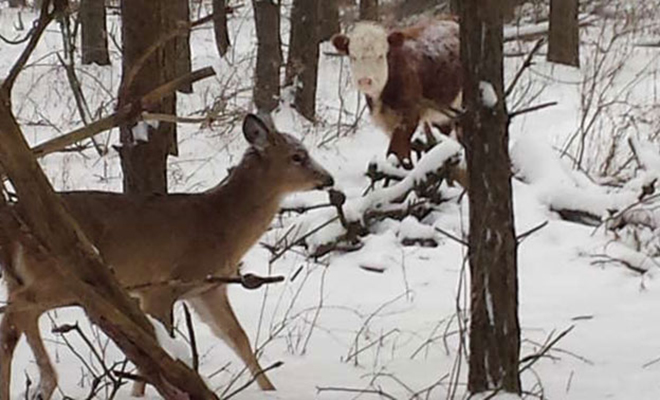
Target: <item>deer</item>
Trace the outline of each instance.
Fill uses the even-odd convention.
[[[333,176],[311,157],[301,142],[289,134],[277,131],[269,119],[248,113],[243,122],[243,135],[249,145],[240,162],[219,185],[204,192],[160,195],[134,195],[97,191],[58,192],[58,196],[95,246],[122,286],[138,299],[142,310],[160,322],[172,333],[173,327],[173,304],[180,299],[188,302],[216,336],[224,340],[243,361],[262,390],[275,390],[274,386],[264,373],[230,304],[226,284],[206,285],[149,285],[154,282],[183,281],[188,282],[203,281],[208,277],[236,277],[242,257],[266,231],[279,210],[281,200],[288,194],[334,186]],[[39,368],[40,380],[35,397],[45,400],[50,399],[57,384],[57,376],[44,345],[38,326],[38,318],[43,312],[59,307],[76,305],[76,299],[63,289],[61,278],[50,265],[55,261],[38,248],[34,239],[20,227],[15,208],[20,209],[20,200],[15,203],[0,203],[0,265],[8,291],[8,305],[0,323],[0,400],[10,400],[10,383],[13,352],[20,338],[25,335]],[[135,382],[132,395],[144,395],[144,383]]]

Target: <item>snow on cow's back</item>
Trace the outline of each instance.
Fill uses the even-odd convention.
[[[418,35],[412,40],[407,40],[405,45],[411,46],[416,50],[435,59],[449,60],[458,57],[460,48],[459,29],[458,23],[452,20],[447,19],[445,20],[434,20],[422,25],[423,29],[419,30]]]

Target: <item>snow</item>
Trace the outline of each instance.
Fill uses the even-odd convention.
[[[482,81],[479,84],[479,88],[482,102],[487,108],[492,108],[496,105],[498,100],[497,95],[494,88],[490,82]]]
[[[645,121],[657,117],[647,107],[629,131],[641,150],[640,157],[649,168],[621,186],[605,187],[588,178],[559,150],[581,123],[581,81],[590,71],[553,66],[536,57],[534,66],[521,78],[521,88],[506,101],[512,110],[525,105],[524,99],[538,92],[535,102],[558,101],[558,106],[514,118],[510,127],[515,217],[518,235],[546,221],[547,225],[524,240],[519,247],[519,302],[523,357],[536,353],[547,339],[571,326],[576,327],[521,378],[525,391],[543,386],[545,398],[575,400],[652,400],[660,397],[660,342],[658,260],[635,248],[634,243],[656,243],[656,227],[617,239],[611,232],[561,220],[554,210],[564,207],[579,208],[599,216],[608,216],[611,210],[623,210],[636,202],[640,189],[658,171],[657,146],[647,140],[653,130]],[[272,254],[263,246],[255,246],[244,258],[243,272],[285,276],[287,281],[251,292],[232,286],[229,290],[233,307],[252,344],[259,348],[264,367],[281,360],[284,365],[267,373],[279,391],[265,394],[252,386],[235,399],[354,399],[356,393],[318,392],[317,387],[378,388],[397,398],[406,399],[449,374],[458,382],[456,398],[464,398],[467,375],[458,333],[465,316],[469,285],[465,247],[432,228],[437,227],[461,239],[468,231],[468,201],[459,188],[443,188],[449,199],[424,219],[385,220],[376,225],[359,252],[335,253],[317,260],[307,259],[300,247],[271,263]],[[422,159],[398,184],[361,197],[370,181],[363,175],[371,159],[385,167],[386,138],[366,115],[349,130],[364,103],[350,85],[347,62],[323,54],[331,45],[322,44],[318,98],[319,124],[311,125],[298,116],[285,98],[274,118],[277,127],[302,139],[312,155],[334,175],[337,187],[347,193],[346,218],[359,218],[364,208],[384,204],[461,150],[455,142],[445,141]],[[195,117],[220,98],[228,116],[249,110],[255,38],[250,5],[238,8],[229,20],[233,46],[225,59],[217,57],[210,25],[196,30],[192,36],[193,67],[214,66],[219,76],[195,84],[195,94],[179,95],[178,114]],[[61,36],[52,24],[13,92],[13,108],[32,146],[81,125],[64,72],[51,52],[61,49]],[[168,180],[172,191],[202,191],[216,184],[239,159],[246,145],[240,133],[240,122],[227,118],[209,127],[179,124],[180,156],[169,160]],[[110,365],[125,358],[96,328],[88,325],[79,307],[53,311],[41,317],[40,326],[61,381],[56,397],[86,398],[92,378],[79,358],[50,329],[53,323],[78,323]],[[121,190],[121,173],[116,151],[100,159],[93,149],[81,153],[56,153],[40,160],[46,173],[57,189]],[[239,376],[232,389],[249,379],[239,358],[197,318],[195,328],[200,357],[200,374],[220,394]],[[121,76],[119,51],[110,40],[112,67],[77,66],[90,109],[109,115]],[[288,213],[277,218],[260,242],[272,245],[286,237],[288,242],[331,220],[337,214],[328,206],[302,214]],[[633,46],[642,37],[633,40],[614,90],[627,90],[626,79],[636,76],[641,67],[657,59],[657,50]],[[25,373],[36,383],[39,374],[27,344],[21,340],[14,362],[12,390],[17,395],[24,391]],[[657,104],[658,81],[646,76],[638,79],[625,101]],[[327,193],[315,191],[285,199],[287,208],[328,203]],[[310,251],[344,232],[337,220],[307,239]],[[4,76],[23,47],[0,43],[0,76]],[[0,8],[0,34],[13,39],[16,12]],[[102,370],[83,342],[71,336],[72,343],[96,372]],[[434,238],[438,247],[402,246],[403,237]],[[451,378],[445,378],[428,396],[433,399],[447,399]],[[178,359],[189,360],[189,346],[179,343],[167,346]],[[510,81],[523,59],[507,56],[505,74]],[[187,337],[180,304],[175,309],[177,338]],[[599,34],[600,26],[581,30],[586,50]],[[120,26],[115,15],[108,18],[109,32],[118,38]],[[117,130],[98,136],[99,142],[117,144]],[[603,118],[598,132],[609,132],[614,118]],[[116,399],[129,399],[130,385],[123,386]],[[618,259],[648,272],[643,274],[610,259]],[[510,50],[524,51],[529,44],[512,42]],[[282,19],[283,42],[287,40],[288,18]],[[24,10],[23,21],[29,21],[36,15]],[[201,15],[209,11],[211,5],[203,1]],[[462,367],[455,375],[451,374],[460,359]],[[517,33],[540,28],[517,27]],[[148,398],[158,398],[152,388],[148,389]],[[0,288],[0,301],[5,300],[5,287]],[[637,219],[649,214],[640,208]],[[607,154],[599,141],[595,149]],[[498,393],[497,399],[516,397]]]

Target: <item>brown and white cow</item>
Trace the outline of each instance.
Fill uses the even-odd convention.
[[[388,31],[380,25],[372,22],[359,22],[348,35],[338,34],[333,37],[332,43],[339,52],[350,57],[352,79],[358,90],[365,95],[373,120],[390,138],[388,154],[395,154],[403,165],[410,166],[411,140],[420,122],[424,120],[426,130],[431,125],[439,126],[445,135],[451,131],[448,111],[461,103],[462,74],[460,60],[459,24],[453,19],[446,18],[426,21],[408,28]]]

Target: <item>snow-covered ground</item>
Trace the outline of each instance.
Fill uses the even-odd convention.
[[[244,271],[283,275],[290,280],[255,291],[231,288],[231,299],[241,322],[255,346],[262,349],[261,362],[264,367],[281,360],[285,364],[267,373],[279,390],[266,394],[252,387],[237,395],[236,399],[327,399],[378,398],[378,394],[359,394],[320,388],[381,390],[397,399],[419,398],[444,399],[456,389],[459,399],[465,392],[467,365],[460,346],[467,297],[465,247],[437,232],[438,248],[402,247],[399,235],[421,229],[415,220],[381,222],[359,252],[329,255],[315,262],[293,251],[269,265],[270,252],[260,245],[246,255]],[[655,263],[643,276],[614,264],[593,264],[595,255],[603,254],[613,238],[599,229],[561,220],[549,206],[586,204],[591,212],[604,213],[609,207],[635,201],[623,194],[612,194],[575,174],[568,158],[559,159],[558,151],[581,124],[582,82],[592,69],[592,52],[583,52],[583,70],[548,65],[540,55],[523,80],[528,97],[541,88],[545,89],[533,102],[558,101],[557,106],[515,118],[510,130],[514,168],[521,179],[513,181],[516,227],[519,234],[548,221],[546,226],[524,240],[519,248],[520,317],[524,357],[538,352],[542,346],[570,327],[575,327],[523,375],[524,389],[552,399],[660,399],[660,339],[660,290]],[[354,132],[348,132],[363,104],[349,84],[347,62],[324,53],[321,60],[318,96],[319,125],[310,126],[284,103],[274,118],[279,128],[302,138],[316,159],[334,174],[336,185],[352,199],[360,196],[369,183],[364,174],[369,160],[383,157],[387,139],[363,116]],[[57,24],[52,24],[13,91],[13,108],[28,140],[33,145],[81,125],[64,73],[55,56],[63,45]],[[229,24],[234,45],[224,61],[217,56],[210,25],[194,30],[192,43],[193,67],[214,66],[218,76],[196,84],[194,95],[179,95],[179,115],[192,115],[212,106],[215,99],[236,92],[226,103],[227,112],[249,111],[255,43],[250,6],[237,9]],[[179,125],[180,157],[170,159],[170,191],[201,191],[220,181],[246,148],[237,122],[205,128],[194,125]],[[100,372],[100,365],[74,333],[63,337],[49,333],[52,325],[79,322],[110,365],[124,358],[85,319],[79,309],[64,309],[45,314],[40,323],[61,379],[57,397],[85,398],[91,382],[88,366]],[[119,159],[114,151],[101,159],[92,149],[84,152],[55,154],[42,159],[42,166],[57,189],[121,190]],[[614,49],[625,54],[625,63],[612,91],[626,91],[627,99],[649,106],[657,105],[658,49],[631,46],[635,41],[624,41]],[[233,381],[244,365],[200,322],[196,326],[199,345],[201,373],[218,393],[230,393],[248,378],[245,374]],[[109,114],[121,75],[119,52],[111,39],[112,67],[81,66],[77,69],[92,110]],[[467,200],[459,200],[459,189],[446,189],[452,198],[422,222],[462,236],[467,228]],[[26,374],[36,383],[38,371],[26,343],[22,342],[15,355],[12,387],[17,397],[25,388]],[[15,30],[17,12],[0,8],[0,34],[11,39],[26,34]],[[5,75],[23,47],[0,42],[0,77]],[[262,240],[274,244],[298,217],[285,215]],[[290,203],[326,202],[326,195],[319,192],[296,196]],[[599,37],[600,24],[582,30],[587,45]],[[514,76],[522,57],[507,58],[507,76]],[[109,16],[109,33],[119,40],[120,30],[116,16]],[[593,129],[608,133],[615,118],[604,118]],[[99,136],[101,142],[117,143],[117,131]],[[178,328],[186,336],[181,307],[177,307]],[[23,21],[28,24],[36,16],[24,10]],[[66,337],[79,352],[81,359],[64,343]],[[128,385],[121,390],[119,398],[129,398]],[[362,267],[383,268],[382,274],[369,271]],[[637,78],[640,69],[647,66],[649,72]],[[508,50],[515,54],[518,44],[511,43]],[[283,20],[283,34],[289,24]]]

